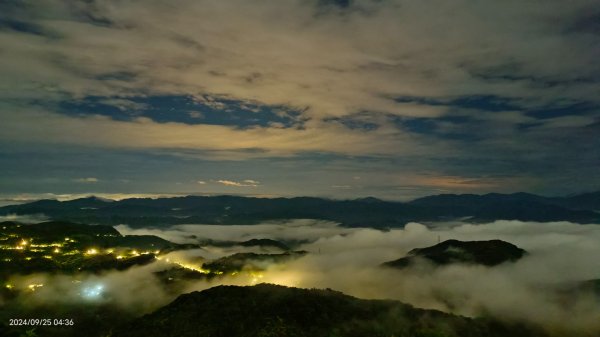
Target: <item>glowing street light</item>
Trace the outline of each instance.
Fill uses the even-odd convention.
[[[98,253],[97,249],[93,248],[89,249],[85,252],[85,254],[90,255],[94,255]]]
[[[43,286],[43,284],[30,284],[29,283],[28,288],[30,291],[34,291],[38,288]]]

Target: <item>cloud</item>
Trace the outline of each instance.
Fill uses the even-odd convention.
[[[177,6],[168,6],[155,2],[145,4],[113,2],[105,6],[79,4],[77,13],[52,1],[47,4],[31,3],[28,19],[63,36],[50,45],[37,35],[1,34],[3,45],[11,46],[6,57],[14,67],[5,68],[7,81],[18,76],[24,80],[5,94],[54,96],[61,92],[78,97],[89,95],[128,96],[138,91],[192,95],[201,100],[206,93],[272,104],[304,108],[312,123],[322,117],[342,116],[361,111],[377,111],[403,116],[435,117],[447,113],[445,108],[393,101],[394,96],[449,97],[489,94],[543,102],[560,98],[595,100],[592,83],[572,80],[570,85],[538,86],[509,78],[537,78],[558,83],[571,79],[584,78],[599,71],[589,46],[597,38],[588,34],[559,34],[556,27],[566,27],[585,14],[593,2],[580,0],[566,6],[562,1],[550,1],[543,4],[501,3],[475,4],[465,1],[448,4],[441,1],[418,4],[398,0],[382,2],[359,1],[340,12],[320,8],[316,1],[302,2],[292,0],[256,5],[237,0],[215,3],[208,1],[179,1]],[[81,12],[105,18],[110,25],[100,26],[82,19]],[[34,79],[55,90],[32,88]],[[51,16],[40,20],[48,8],[55,8]],[[505,24],[506,18],[511,21],[510,30]],[[149,37],[155,42],[151,45],[145,44]],[[131,76],[106,76],[125,73]],[[89,63],[76,62],[84,57]]]
[[[42,214],[24,215],[11,214],[4,216],[0,216],[0,222],[7,221],[12,221],[26,223],[39,223],[50,219],[46,216]]]
[[[236,181],[226,180],[217,180],[218,183],[228,186],[239,187],[258,187],[260,184],[260,182],[253,180],[247,179],[240,182]]]
[[[451,176],[422,176],[416,178],[414,182],[418,185],[436,187],[450,190],[457,187],[463,190],[467,190],[471,189],[476,190],[481,190],[487,188],[493,189],[498,186],[508,183],[514,183],[516,177],[492,177],[470,178]]]
[[[600,72],[595,47],[599,35],[590,33],[589,17],[596,9],[592,0],[530,2],[510,1],[487,3],[433,1],[417,3],[401,0],[379,1],[359,0],[343,8],[322,6],[320,1],[286,0],[256,4],[241,0],[213,1],[180,0],[170,6],[157,1],[139,3],[108,0],[102,4],[52,0],[43,2],[27,1],[27,6],[3,5],[6,13],[36,29],[27,31],[1,30],[0,43],[5,47],[0,82],[1,146],[25,145],[35,149],[42,143],[57,149],[72,146],[129,151],[161,152],[174,156],[215,160],[245,160],[253,158],[286,158],[318,153],[345,156],[367,156],[388,162],[388,170],[410,161],[415,170],[464,180],[501,175],[523,175],[529,188],[558,190],[587,188],[600,182],[591,168],[596,167],[598,104],[597,79]],[[284,128],[277,123],[255,123],[253,127],[158,122],[147,118],[135,118],[140,107],[134,97],[146,102],[165,96],[184,96],[228,113],[227,99],[253,107],[281,107],[300,111],[301,126]],[[98,106],[69,116],[55,112],[66,103],[78,102],[88,98],[111,104],[128,118],[118,120],[96,116]],[[378,126],[372,129],[350,128],[339,121],[349,118]],[[186,109],[180,113],[199,118],[198,111]],[[419,130],[419,123],[430,125],[432,131]],[[455,184],[444,188],[459,189],[466,184]],[[591,107],[589,111],[577,110],[578,105]],[[160,108],[160,114],[169,115],[172,111]],[[456,117],[466,117],[467,122],[456,122]],[[549,182],[539,184],[538,176]],[[526,114],[530,109],[543,113]]]
[[[82,183],[96,183],[100,180],[94,177],[88,177],[86,178],[82,178],[74,179],[75,182]]]
[[[594,258],[600,249],[595,243],[600,234],[600,226],[583,226],[566,222],[540,223],[512,221],[498,221],[493,223],[481,225],[459,224],[449,227],[439,224],[437,229],[430,229],[420,224],[408,224],[405,229],[386,232],[370,229],[340,229],[339,233],[323,234],[321,238],[299,247],[313,253],[284,265],[274,266],[265,273],[264,281],[308,288],[315,287],[329,287],[363,298],[393,298],[421,307],[431,308],[469,316],[491,315],[507,319],[534,322],[552,330],[581,332],[586,331],[600,331],[600,325],[597,320],[600,310],[600,302],[586,292],[572,293],[568,303],[560,294],[578,282],[600,278],[600,263]],[[411,248],[431,246],[437,242],[439,235],[442,239],[475,240],[503,239],[527,250],[531,254],[516,263],[511,263],[492,268],[477,266],[448,266],[432,270],[428,268],[398,271],[379,268],[379,263],[398,258],[406,254]],[[300,231],[297,238],[303,237]]]
[[[577,98],[591,97],[593,83],[577,82],[570,86],[537,87],[517,78],[537,79],[557,82],[586,77],[598,70],[588,43],[596,40],[589,34],[560,34],[556,26],[568,28],[577,19],[586,15],[593,2],[585,0],[574,1],[567,7],[561,0],[527,4],[513,2],[476,4],[467,1],[422,3],[417,4],[406,1],[360,1],[340,12],[319,8],[316,1],[301,2],[292,0],[252,5],[240,0],[230,0],[215,4],[208,1],[178,1],[177,6],[168,6],[155,2],[145,4],[112,2],[107,6],[79,5],[80,13],[52,1],[45,4],[31,4],[29,19],[65,38],[54,40],[50,47],[37,35],[3,34],[4,45],[14,46],[6,57],[20,62],[6,74],[24,73],[29,80],[36,72],[40,80],[78,94],[127,92],[140,88],[185,93],[209,92],[277,104],[286,103],[300,107],[309,107],[312,115],[341,115],[360,110],[381,111],[412,115],[414,110],[395,103],[387,97],[397,94],[425,96],[448,96],[492,93],[504,96],[551,97],[555,94]],[[82,19],[81,12],[104,18],[112,24],[101,26]],[[62,63],[48,56],[47,51],[66,57]],[[48,8],[55,8],[50,17],[40,17]],[[74,62],[79,58],[93,60],[90,64]],[[125,72],[133,74],[129,76],[106,76]],[[555,51],[563,51],[551,58],[546,56]],[[152,36],[154,45],[144,44]],[[510,30],[504,23],[507,18],[511,23]],[[232,18],[223,23],[222,17]]]
[[[205,185],[206,183],[207,182],[200,180],[196,182],[198,183],[196,184]]]
[[[388,129],[377,130],[377,133],[355,132],[342,126],[325,123],[318,127],[306,129],[256,128],[241,130],[229,126],[213,125],[189,125],[177,123],[157,123],[145,118],[139,118],[132,122],[116,121],[103,117],[74,118],[48,112],[22,110],[3,113],[3,125],[8,128],[0,136],[0,140],[43,141],[56,145],[73,144],[114,148],[145,149],[157,149],[170,150],[176,153],[178,149],[209,150],[216,154],[229,152],[237,158],[288,156],[304,152],[330,152],[348,154],[393,154],[402,150],[412,154],[422,148],[412,142],[410,136],[396,134]],[[412,147],[402,146],[403,142],[411,143]],[[211,152],[205,152],[203,157],[210,157]],[[396,148],[391,148],[389,144],[397,144]],[[24,131],[32,133],[26,137]],[[32,125],[31,120],[38,121]]]
[[[429,228],[419,223],[409,223],[405,228],[386,231],[362,228],[343,228],[331,223],[306,220],[297,220],[280,223],[268,223],[252,226],[221,226],[191,225],[175,226],[168,230],[131,229],[125,226],[118,226],[120,232],[126,234],[154,234],[180,243],[209,238],[238,241],[254,238],[267,238],[291,242],[309,241],[296,248],[309,251],[308,256],[280,265],[271,265],[260,281],[307,288],[331,288],[364,298],[396,299],[421,307],[436,309],[468,316],[490,315],[511,320],[534,322],[556,332],[571,334],[587,331],[600,331],[597,318],[600,313],[600,302],[585,291],[569,293],[565,291],[579,282],[600,278],[600,264],[595,257],[600,251],[596,241],[600,239],[600,225],[583,226],[567,222],[541,223],[513,221],[498,221],[486,224],[436,223]],[[438,239],[481,240],[501,239],[525,249],[530,253],[518,262],[505,264],[493,268],[464,265],[453,265],[432,269],[426,266],[401,271],[378,267],[381,263],[402,257],[413,248],[429,246],[438,243]],[[217,258],[235,250],[206,247],[204,251],[181,253],[178,259]],[[220,283],[246,285],[256,281],[243,278],[226,278],[217,282],[190,284],[190,290],[200,290]],[[190,239],[190,235],[195,235],[197,239]]]
[[[132,228],[126,225],[114,226],[122,235],[155,235],[163,238],[167,240],[179,243],[196,243],[200,240],[210,239],[224,241],[244,241],[252,239],[268,238],[271,239],[288,241],[303,240],[309,240],[313,241],[323,237],[328,237],[351,232],[354,230],[338,227],[334,222],[308,219],[296,219],[298,220],[278,221],[267,222],[255,225],[230,225],[226,226],[216,225],[194,225],[196,224],[172,226],[168,229],[154,229],[144,228],[142,229]]]
[[[259,281],[253,276],[243,274],[202,281],[191,281],[183,287],[183,292],[204,289],[221,284],[251,285],[257,282],[266,282],[306,288],[330,288],[363,298],[397,299],[418,307],[435,309],[468,316],[493,316],[508,320],[540,324],[558,335],[575,335],[579,333],[597,333],[600,329],[597,318],[600,313],[600,301],[585,290],[567,291],[580,282],[600,278],[600,261],[596,258],[600,252],[600,225],[580,225],[567,222],[541,223],[513,221],[498,221],[486,224],[448,223],[434,223],[429,227],[416,223],[410,223],[403,229],[384,231],[366,228],[344,228],[328,222],[309,220],[292,220],[243,226],[189,225],[176,226],[166,229],[134,229],[124,226],[116,226],[122,234],[145,235],[157,235],[176,242],[191,243],[205,239],[242,241],[254,238],[267,238],[295,243],[296,248],[308,251],[309,255],[278,265],[269,265]],[[430,246],[438,242],[438,238],[464,240],[505,240],[527,250],[529,254],[517,262],[503,264],[492,268],[469,265],[450,265],[433,269],[426,265],[410,270],[401,271],[380,267],[380,263],[401,257],[414,248]],[[107,298],[126,308],[147,312],[169,302],[176,294],[164,292],[151,274],[166,267],[163,260],[147,266],[133,268],[125,272],[113,272],[97,275],[85,275],[78,277],[82,284],[103,284],[107,290]],[[23,303],[81,302],[81,287],[73,284],[71,275],[34,275],[10,279],[11,284],[45,283]],[[206,246],[201,249],[173,252],[168,256],[171,260],[192,263],[218,258],[235,252],[241,249]],[[243,251],[262,252],[256,248],[244,248]]]
[[[202,113],[197,111],[193,111],[189,112],[189,114],[190,117],[200,119],[204,117]]]
[[[34,293],[26,292],[20,295],[20,302],[26,307],[35,307],[49,304],[70,305],[79,305],[84,304],[95,305],[109,303],[121,309],[133,312],[147,313],[153,309],[166,304],[173,299],[173,295],[168,293],[153,275],[152,273],[165,267],[157,263],[145,266],[136,267],[120,272],[106,272],[98,274],[79,273],[77,277],[60,274],[36,274],[24,276],[14,276],[8,282],[20,289],[27,289],[28,284],[42,284]],[[86,289],[101,287],[97,296],[88,296]]]

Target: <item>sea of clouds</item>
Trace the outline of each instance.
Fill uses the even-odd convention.
[[[359,298],[400,300],[418,307],[440,310],[467,316],[492,315],[504,319],[537,323],[551,329],[569,330],[576,332],[600,331],[600,299],[589,289],[580,286],[583,282],[600,278],[600,226],[560,222],[544,223],[513,221],[497,221],[485,224],[474,224],[461,222],[430,224],[409,223],[402,229],[381,230],[368,228],[345,228],[330,222],[311,220],[292,220],[243,226],[181,225],[163,229],[134,229],[123,225],[115,227],[124,235],[155,235],[179,243],[191,243],[209,239],[220,241],[241,241],[257,238],[267,238],[289,243],[296,250],[305,250],[309,254],[285,263],[268,265],[261,276],[241,274],[185,283],[181,293],[201,290],[221,284],[251,285],[262,282],[305,288],[331,288]],[[184,263],[196,263],[240,252],[277,253],[277,248],[206,246],[200,249],[173,252],[152,264],[123,271],[112,271],[97,275],[89,274],[74,276],[41,274],[16,277],[10,281],[16,284],[44,283],[34,294],[28,294],[24,302],[30,304],[55,302],[60,303],[107,301],[142,312],[149,312],[173,300],[178,294],[167,292],[152,274],[168,267],[165,258]],[[529,253],[517,262],[491,267],[472,265],[453,265],[438,267],[423,264],[410,269],[399,270],[383,267],[381,263],[405,256],[411,249],[430,246],[447,239],[468,240],[504,240],[524,249]],[[86,298],[85,290],[101,284],[106,295],[98,298]]]

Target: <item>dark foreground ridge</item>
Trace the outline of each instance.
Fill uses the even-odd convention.
[[[411,266],[415,264],[420,260],[425,260],[437,265],[445,265],[455,263],[459,263],[476,264],[488,266],[494,266],[506,262],[512,262],[516,261],[525,255],[526,251],[510,243],[501,240],[479,241],[468,241],[448,240],[427,248],[417,248],[410,251],[407,256],[396,260],[384,263],[384,266],[399,268],[403,268]]]
[[[186,337],[196,336],[211,337],[253,337],[266,336],[289,337],[318,337],[322,336],[353,337],[377,336],[418,337],[508,337],[521,336],[526,337],[547,336],[542,330],[529,326],[503,323],[492,319],[472,319],[431,310],[417,309],[397,301],[359,299],[330,290],[309,290],[266,284],[251,287],[221,286],[180,296],[175,301],[151,314],[142,317],[114,331],[112,337],[165,337],[169,336]]]

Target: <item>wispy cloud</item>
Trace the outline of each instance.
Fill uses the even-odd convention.
[[[72,180],[78,183],[95,183],[99,182],[99,179],[94,177],[89,177],[85,178],[79,178]]]
[[[261,184],[259,183],[261,182],[254,180],[247,179],[242,181],[221,180],[217,180],[218,183],[228,186],[239,187],[257,187]]]

